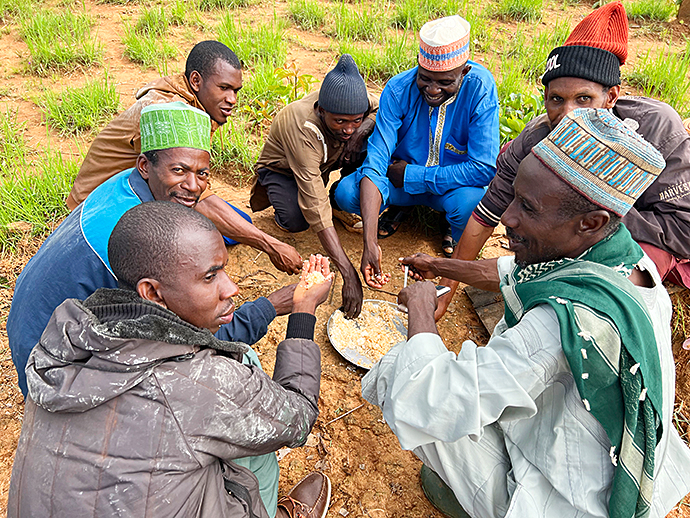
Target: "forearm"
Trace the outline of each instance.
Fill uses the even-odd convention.
[[[378,218],[381,208],[382,198],[380,193],[372,181],[368,177],[363,177],[360,183],[360,205],[363,222],[363,232],[364,246],[373,248],[377,246],[378,236]]]
[[[497,259],[477,260],[467,260],[438,258],[434,258],[432,265],[432,273],[454,282],[462,282],[480,289],[499,292],[500,281],[497,268]]]
[[[334,227],[330,226],[316,233],[327,255],[331,261],[345,278],[351,275],[357,275],[354,268],[346,254],[338,237]]]
[[[239,242],[266,252],[271,251],[275,242],[280,243],[280,241],[265,233],[252,224],[247,221],[223,200],[214,194],[197,203],[196,210],[210,219],[216,226],[222,235],[233,239]]]

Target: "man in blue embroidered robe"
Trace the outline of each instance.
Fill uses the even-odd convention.
[[[382,408],[384,417],[405,449],[413,449],[423,462],[422,484],[433,503],[452,516],[495,517],[664,517],[690,489],[690,452],[672,425],[675,379],[670,332],[671,303],[652,261],[642,251],[619,220],[666,165],[658,151],[604,109],[574,110],[521,164],[514,185],[516,197],[502,218],[515,256],[475,262],[433,258],[420,254],[403,259],[418,280],[443,275],[487,289],[502,290],[506,303],[505,314],[485,348],[466,340],[457,356],[445,348],[434,323],[435,291],[430,283],[418,282],[400,293],[399,300],[409,308],[408,341],[394,347],[362,380],[364,397]]]
[[[335,192],[335,201],[341,210],[362,215],[363,221],[364,245],[361,267],[365,282],[378,289],[385,280],[381,275],[381,253],[378,246],[378,214],[390,205],[405,206],[424,205],[445,213],[454,239],[459,239],[470,215],[493,177],[499,147],[498,102],[495,82],[490,72],[480,65],[469,60],[470,25],[457,15],[428,22],[420,31],[420,49],[417,67],[397,75],[387,83],[381,95],[375,128],[368,142],[368,154],[361,168],[340,182]]]

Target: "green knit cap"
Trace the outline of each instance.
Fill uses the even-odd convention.
[[[141,148],[142,153],[152,150],[159,150],[182,147],[204,150],[210,153],[211,122],[208,114],[181,101],[149,105],[143,108],[140,120]]]

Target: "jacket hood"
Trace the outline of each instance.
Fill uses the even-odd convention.
[[[180,96],[189,104],[202,110],[205,110],[196,97],[189,84],[184,74],[174,74],[176,75],[162,77],[144,86],[138,90],[135,96],[137,100],[144,96],[152,90],[156,90],[162,92],[166,92]]]
[[[136,386],[151,375],[155,367],[165,362],[187,360],[202,348],[211,348],[225,352],[237,359],[248,349],[241,343],[220,341],[209,330],[198,328],[182,320],[170,311],[156,304],[143,300],[133,291],[101,288],[83,302],[69,298],[55,310],[38,344],[31,353],[26,369],[29,396],[41,407],[51,412],[82,412],[102,404]]]

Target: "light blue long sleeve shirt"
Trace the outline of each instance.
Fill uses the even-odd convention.
[[[387,83],[382,93],[374,131],[368,142],[368,155],[363,165],[357,172],[357,183],[367,176],[380,191],[384,205],[388,202],[390,185],[386,175],[391,160],[403,160],[408,163],[405,171],[404,190],[410,194],[431,194],[440,195],[459,187],[482,187],[488,185],[495,174],[495,167],[499,146],[499,123],[497,91],[493,76],[481,65],[468,60],[472,68],[464,78],[458,93],[441,106],[433,109],[426,104],[416,84],[417,67],[397,75]]]

